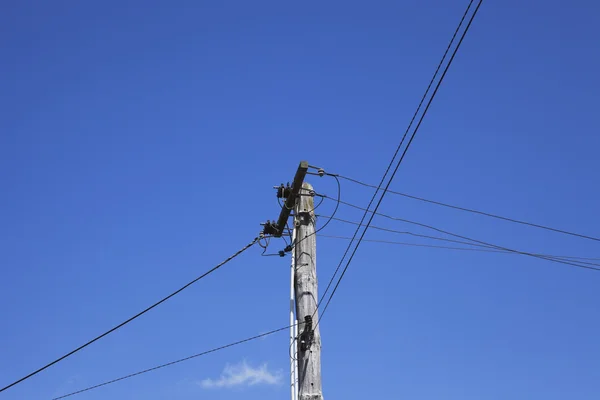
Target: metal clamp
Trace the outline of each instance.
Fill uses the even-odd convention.
[[[313,321],[312,316],[308,315],[304,317],[305,322],[304,323],[304,327],[303,331],[300,336],[300,350],[303,352],[307,351],[310,347],[314,339]]]

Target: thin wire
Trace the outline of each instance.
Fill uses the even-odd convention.
[[[0,389],[0,393],[28,379],[57,363],[78,352],[88,346],[113,332],[136,319],[184,290],[193,284],[207,276],[221,267],[251,247],[258,242],[259,238],[257,237],[248,244],[228,258],[214,267],[170,294],[138,313],[121,323],[84,344],[71,351],[29,374]]]
[[[259,239],[258,243],[259,245],[263,250],[261,254],[261,256],[265,257],[276,256],[280,256],[280,254],[278,253],[271,253],[267,254],[268,247],[270,246],[270,241],[272,237],[273,236],[264,236],[261,238],[265,239],[266,243],[266,245],[262,245]]]
[[[298,337],[296,336],[292,342],[289,347],[289,351],[288,352],[290,357],[293,361],[297,361],[296,354],[298,353],[296,353],[292,355],[292,348],[296,341],[297,341]]]
[[[289,224],[286,220],[286,226],[290,240],[290,244],[292,244],[294,240],[293,237],[293,231],[290,229]]]
[[[324,202],[324,198],[322,197],[321,196],[319,203],[318,202],[317,206],[314,207],[313,212],[317,210],[323,203]]]
[[[382,217],[395,221],[399,221],[423,227],[456,237],[463,238],[462,236],[447,232],[438,228],[432,226],[409,220],[388,215],[382,213],[376,212],[375,214]],[[590,258],[567,256],[552,256],[558,258],[568,259],[585,260],[600,260],[597,258]],[[372,212],[361,207],[344,201],[340,201],[341,204],[357,209],[368,212]],[[600,264],[588,262],[579,261],[579,263],[592,265],[596,265],[600,266]],[[495,245],[484,245],[480,243],[478,246],[488,247],[491,248],[495,248]],[[391,231],[398,233],[405,233],[417,236],[420,236],[413,233],[407,232]],[[458,243],[474,245],[471,243],[457,241]],[[330,200],[335,200],[325,195],[320,195]],[[380,230],[388,230],[388,229],[376,227],[372,227]],[[342,222],[349,222],[349,221],[338,219]],[[440,238],[435,239],[439,240]]]
[[[326,222],[318,229],[309,235],[306,236],[299,241],[294,244],[294,248],[300,243],[310,237],[320,232],[327,227],[334,218],[339,208],[340,203],[341,199],[341,184],[338,177],[332,176],[336,181],[337,185],[337,199],[331,199],[337,201],[336,205],[332,214]],[[309,211],[309,215],[314,212],[318,206]],[[324,199],[321,195],[321,199],[324,200]],[[318,204],[320,205],[322,203],[322,202]],[[311,174],[313,173],[308,173]]]
[[[467,245],[486,248],[492,248],[492,246],[486,246],[469,242],[450,239],[428,235],[420,234],[408,231],[403,231],[387,228],[371,225],[370,228],[381,231],[399,234],[403,234],[418,237],[435,240],[448,242]],[[362,227],[367,226],[364,224],[360,224],[357,222],[347,220],[335,217],[333,220]]]
[[[564,259],[560,259],[560,256],[552,256],[541,254],[521,251],[497,245],[471,238],[444,230],[428,225],[413,221],[402,219],[397,219],[397,220],[424,227],[452,236],[467,240],[474,243],[459,241],[432,236],[418,234],[406,231],[399,231],[391,229],[374,226],[368,226],[373,229],[395,233],[406,234],[414,236],[428,238],[432,239],[469,245],[479,247],[489,248],[529,256],[572,266],[600,271],[600,268],[594,268],[581,264],[598,265],[594,263],[584,262],[576,262],[567,259],[568,257],[564,257]],[[335,218],[335,220],[346,223],[357,225],[358,223],[356,222]],[[376,213],[371,216],[379,215],[379,213]]]
[[[386,185],[386,186],[376,205],[370,218],[345,266],[331,294],[328,299],[319,321],[320,322],[340,284],[357,250],[377,211],[398,170],[424,119],[430,106],[438,91],[473,21],[483,1],[484,0],[480,0],[471,16],[469,21],[442,74],[412,134]],[[474,0],[471,0],[453,36],[449,48],[452,43],[464,20]],[[389,170],[394,160],[393,158],[387,170]],[[366,211],[363,216],[363,221],[368,213]],[[443,57],[448,53],[447,49]],[[377,194],[379,189],[375,190]],[[360,228],[358,226],[357,232]]]
[[[472,251],[481,252],[500,253],[504,253],[513,254],[508,252],[497,250],[478,248],[458,247],[444,246],[424,244],[417,243],[403,242],[383,240],[373,239],[362,239],[366,242],[379,243],[400,245],[409,246],[431,248],[444,249],[455,250]],[[351,240],[352,238],[347,236],[327,235],[322,235],[319,237],[325,238],[340,239],[347,240]],[[408,232],[392,231],[395,233],[406,233]],[[371,226],[372,229],[376,229],[378,228],[372,225]],[[444,240],[439,238],[435,239]],[[458,242],[461,243],[467,243],[465,242]]]
[[[271,238],[270,236],[268,237],[261,237],[257,243],[262,249],[263,247],[263,251],[261,255],[265,255],[265,253],[267,250],[270,243]],[[265,244],[263,245],[260,241],[264,239],[265,240]]]
[[[448,235],[473,242],[484,246],[512,252],[516,250],[506,250],[506,248],[460,235],[429,225],[414,221],[392,216],[383,213],[375,212],[374,214],[391,220],[403,222],[426,228],[432,230]],[[578,264],[599,265],[595,263],[581,262],[580,260],[577,265],[572,263],[567,260],[560,261],[555,261],[571,265],[586,268]],[[345,202],[340,202],[343,204],[354,208],[363,210],[363,211],[372,213],[374,211],[367,210],[355,205]],[[544,258],[546,256],[534,253],[518,252],[519,254],[530,255],[539,258]],[[545,259],[552,261],[549,257]],[[596,269],[595,267],[590,269]]]
[[[516,254],[508,251],[482,248],[455,247],[449,246],[442,246],[425,244],[393,241],[372,239],[364,239],[363,241],[367,242],[389,244],[409,246],[452,250],[465,251],[508,254]],[[581,257],[564,256],[536,253],[535,254],[543,256],[561,259],[581,259]],[[322,235],[319,237],[326,238],[348,240],[352,237],[331,235]],[[580,263],[600,266],[600,264],[580,261]],[[371,228],[375,228],[373,225]]]
[[[285,237],[285,235],[282,235],[281,237],[286,245],[286,247],[290,245]]]
[[[529,226],[564,234],[591,240],[596,241],[600,241],[600,238],[563,230],[529,222],[506,217],[486,212],[445,203],[420,197],[396,191],[388,190],[389,193],[429,203],[454,209],[481,215],[506,221]],[[368,184],[358,180],[337,174],[338,177],[363,186],[371,188],[377,188],[377,185]]]
[[[62,399],[95,389],[114,383],[153,371],[160,369],[199,357],[235,346],[244,343],[268,336],[290,328],[290,326],[287,326],[245,339],[222,346],[200,353],[187,357],[150,368],[127,375],[99,384],[82,389],[68,394],[53,398],[52,400],[57,400]]]
[[[393,155],[392,159],[388,165],[382,178],[366,208],[369,209],[375,200],[379,191],[383,184],[414,122],[428,94],[453,43],[474,0],[471,0],[442,57],[414,113],[402,138]],[[317,311],[329,290],[349,251],[360,230],[360,225],[362,225],[368,213],[364,213],[359,225],[353,235],[352,239],[349,243],[327,286],[318,303],[317,307]]]

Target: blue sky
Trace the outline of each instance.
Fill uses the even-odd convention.
[[[297,2],[18,1],[1,5],[0,120],[0,242],[0,383],[5,385],[129,317],[222,260],[254,238],[261,222],[277,217],[278,209],[272,186],[290,180],[301,158],[332,171],[377,184],[468,1]],[[328,398],[392,398],[466,400],[599,398],[600,324],[597,317],[598,273],[520,256],[473,253],[363,243],[322,322],[324,395]],[[598,120],[595,114],[600,95],[598,5],[591,1],[485,1],[392,187],[396,190],[598,236]],[[2,399],[45,399],[287,325],[289,259],[262,258],[257,247],[147,315],[35,377],[1,394]],[[278,399],[287,397],[288,337],[283,333],[73,397],[84,399],[238,399]],[[600,256],[597,243],[499,222],[389,195],[380,210],[502,245],[531,251],[594,257]],[[321,237],[318,247],[318,269],[323,290],[347,242]],[[372,191],[343,182],[342,199],[365,207]],[[316,190],[334,196],[334,181],[312,178]],[[354,228],[333,222],[326,234],[349,235]],[[251,379],[240,385],[215,384],[242,372]],[[369,238],[416,241],[404,236],[369,232]],[[375,224],[404,230],[415,228],[376,219]],[[356,220],[361,215],[342,206],[339,216]]]

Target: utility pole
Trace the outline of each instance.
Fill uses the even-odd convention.
[[[286,252],[291,252],[290,287],[290,378],[291,400],[323,400],[321,378],[321,364],[320,360],[321,344],[317,310],[318,294],[318,286],[316,268],[316,239],[314,205],[314,192],[312,186],[304,181],[308,168],[308,162],[302,161],[297,170],[292,184],[276,186],[277,197],[285,199],[277,221],[267,221],[264,225],[263,234],[281,238],[286,231],[287,223],[293,209],[294,221],[292,235],[292,244],[278,253],[282,258]]]
[[[316,243],[313,189],[310,184],[304,182],[295,209],[295,218],[294,225],[296,242],[294,247],[295,273],[296,319],[303,323],[300,329],[300,333],[297,337],[297,350],[298,391],[299,395],[298,400],[322,400],[321,365],[321,341],[319,328],[317,324],[318,318],[317,308],[318,296],[318,285],[316,267]]]

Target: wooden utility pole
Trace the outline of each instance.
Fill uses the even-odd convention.
[[[311,185],[303,181],[310,166],[303,160],[299,165],[292,184],[276,186],[278,198],[285,199],[278,219],[272,222],[269,220],[265,223],[262,234],[281,238],[286,232],[288,220],[294,209],[294,225],[292,235],[292,244],[278,253],[282,257],[291,250],[292,256],[290,282],[290,378],[291,400],[323,400],[321,378],[321,340],[318,325],[317,305],[318,301],[318,288],[316,268],[316,241],[314,203],[314,192]]]
[[[293,254],[295,258],[295,282],[296,318],[299,323],[299,333],[297,339],[298,400],[322,400],[321,365],[321,339],[318,324],[317,304],[318,300],[318,287],[316,267],[316,246],[315,223],[313,192],[312,185],[304,182],[295,205],[295,219],[294,224],[296,245]]]

